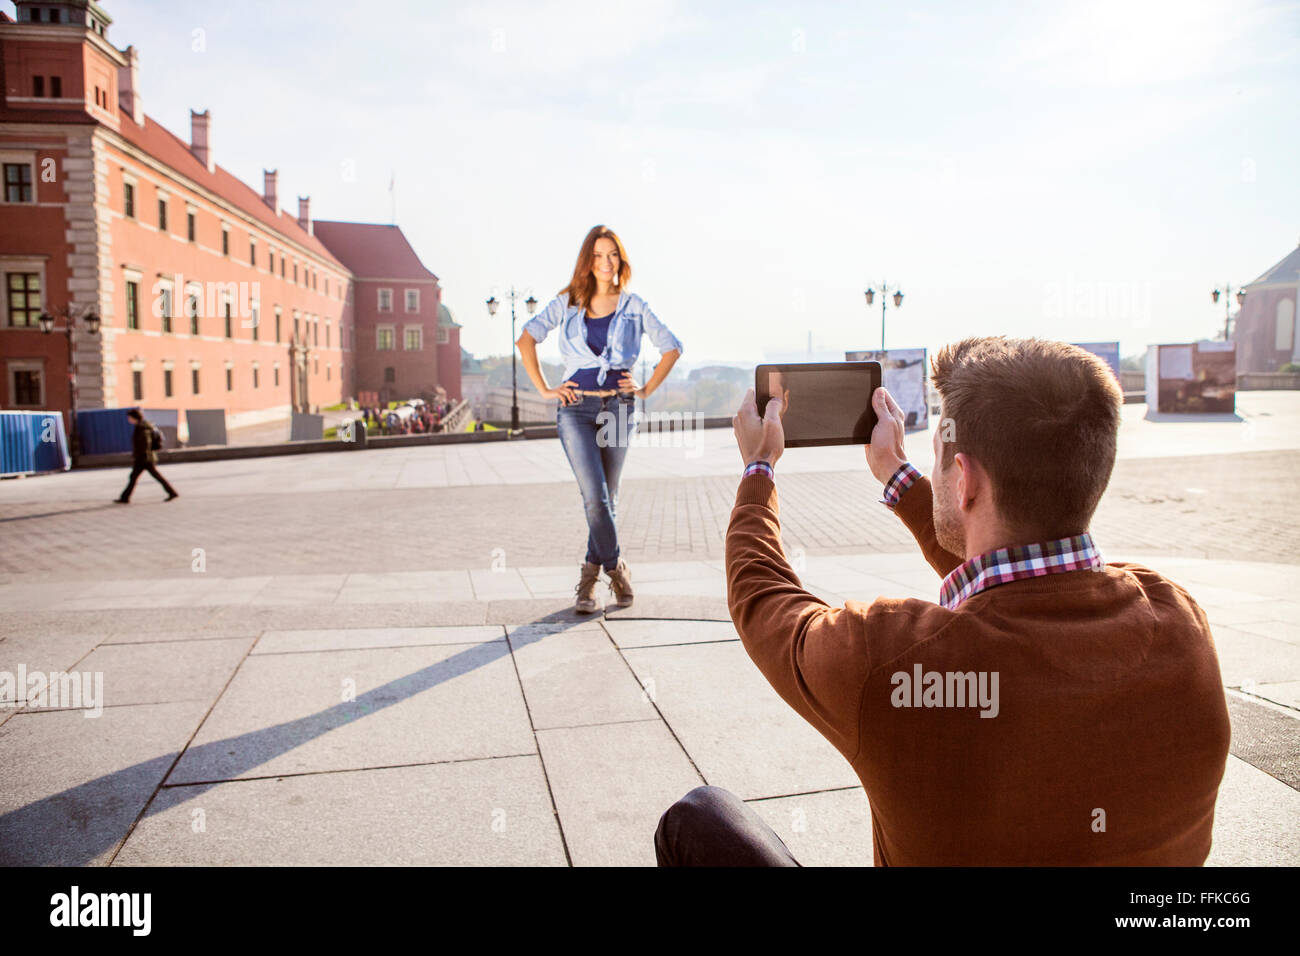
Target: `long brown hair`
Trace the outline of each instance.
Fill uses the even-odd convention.
[[[623,243],[613,231],[604,225],[596,225],[589,232],[584,240],[579,252],[571,281],[559,294],[569,294],[570,304],[586,309],[596,291],[596,280],[592,273],[595,242],[601,238],[608,238],[615,243],[619,259],[619,267],[613,283],[617,289],[624,290],[630,280],[631,268]]]

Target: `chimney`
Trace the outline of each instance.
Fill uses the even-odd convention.
[[[213,157],[211,139],[211,121],[210,112],[206,110],[201,113],[191,110],[191,151],[200,162],[207,168],[208,172],[214,172],[215,166]]]
[[[266,204],[271,207],[272,211],[278,213],[277,180],[277,170],[264,170],[264,190],[263,199]]]
[[[314,233],[309,211],[310,197],[304,197],[300,196],[298,199],[298,224],[310,235],[314,235]]]
[[[128,46],[124,52],[127,61],[127,65],[118,69],[119,106],[138,126],[143,126],[144,120],[139,74],[139,54],[134,46]]]

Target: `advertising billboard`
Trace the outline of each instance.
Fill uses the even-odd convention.
[[[923,348],[895,349],[845,352],[845,361],[878,361],[882,367],[882,384],[896,400],[906,416],[906,428],[910,430],[927,429],[929,412],[927,351]]]

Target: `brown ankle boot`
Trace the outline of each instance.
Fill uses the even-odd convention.
[[[594,613],[598,608],[595,596],[596,587],[601,567],[596,563],[584,562],[581,571],[580,581],[575,589],[577,596],[574,608],[578,613]]]
[[[607,572],[617,607],[627,607],[633,603],[634,595],[630,579],[630,570],[625,562],[621,558],[615,569]]]

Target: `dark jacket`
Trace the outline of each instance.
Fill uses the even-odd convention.
[[[145,419],[135,425],[133,436],[133,455],[134,463],[140,465],[147,463],[154,464],[157,460],[156,453],[152,447],[152,432],[156,427]]]

